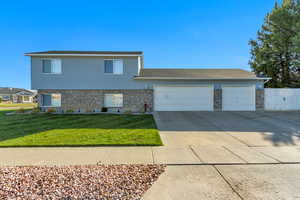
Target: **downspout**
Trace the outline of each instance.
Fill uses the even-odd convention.
[[[137,75],[139,76],[141,68],[141,65],[140,56],[138,56],[138,74]]]

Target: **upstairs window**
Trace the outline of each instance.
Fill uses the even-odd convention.
[[[43,94],[42,97],[42,106],[47,107],[60,107],[61,105],[61,94]]]
[[[43,59],[42,62],[42,69],[43,73],[52,74],[61,74],[62,70],[61,69],[61,60],[59,59]]]
[[[104,60],[104,73],[107,74],[123,74],[123,60],[119,59],[114,59],[112,60]]]

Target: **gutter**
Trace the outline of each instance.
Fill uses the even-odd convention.
[[[143,56],[143,54],[33,54],[29,53],[27,54],[23,54],[26,56],[32,56],[43,57],[50,56],[48,57],[55,56],[55,57],[62,56],[68,56],[85,57],[105,57],[103,56],[112,57],[116,56],[121,57],[132,57]]]
[[[138,76],[134,77],[134,80],[263,80],[268,81],[272,78],[262,78],[258,77],[252,78],[207,78],[183,77],[141,77]]]

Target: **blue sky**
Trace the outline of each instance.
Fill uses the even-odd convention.
[[[153,0],[143,1],[139,0],[123,1],[116,0],[112,1],[90,0],[81,1],[55,0],[48,1],[22,0],[1,1],[0,14],[0,87],[20,87],[30,89],[30,60],[22,54],[26,52],[50,50],[113,50],[144,51],[145,57],[145,67],[193,68],[198,67],[208,68],[212,67],[223,68],[241,68],[249,70],[248,61],[250,56],[248,42],[250,38],[254,38],[263,21],[265,14],[271,10],[276,0],[164,0]]]

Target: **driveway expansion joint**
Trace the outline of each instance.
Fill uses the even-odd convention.
[[[217,168],[218,167],[214,166],[213,167],[221,177],[232,190],[241,200],[244,200],[244,198],[235,190],[231,184],[223,175]]]
[[[265,156],[275,160],[278,161],[278,162],[283,164],[284,163],[286,162],[283,162],[278,159],[274,158],[274,157],[264,153],[265,152],[258,152]]]
[[[190,144],[189,146],[188,146],[194,155],[198,158],[200,162],[205,163],[195,151]]]
[[[222,146],[224,149],[236,156],[240,159],[244,161],[245,163],[249,163],[249,162],[237,154],[235,153],[231,150],[225,146]]]

